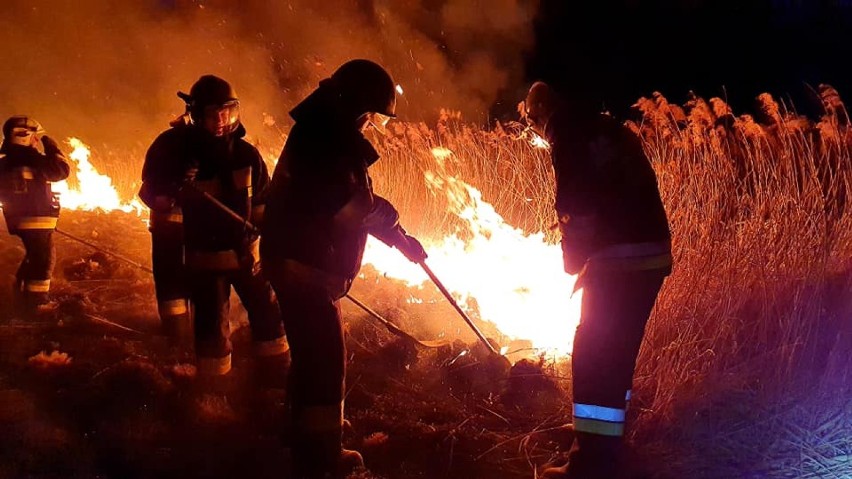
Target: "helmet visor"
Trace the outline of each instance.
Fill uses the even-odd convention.
[[[215,136],[223,136],[234,132],[239,124],[240,120],[240,114],[239,101],[233,100],[221,105],[211,105],[204,108],[203,113],[203,127],[208,131]]]
[[[11,130],[9,141],[13,144],[28,146],[32,145],[38,128],[20,127],[16,127]]]

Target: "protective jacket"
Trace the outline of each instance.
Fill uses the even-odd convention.
[[[261,192],[269,183],[268,169],[256,148],[244,140],[245,130],[242,126],[230,137],[214,138],[202,129],[191,126],[176,126],[162,133],[149,148],[142,174],[143,184],[139,194],[144,203],[152,209],[152,221],[161,221],[179,217],[183,222],[187,266],[202,269],[229,270],[238,269],[244,261],[257,261],[257,236],[251,232],[203,195],[211,196],[245,219],[253,220],[262,212],[264,201],[254,191]]]
[[[263,231],[263,253],[265,260],[290,260],[338,277],[348,282],[354,278],[360,267],[367,237],[370,233],[393,247],[404,238],[405,232],[399,224],[399,214],[388,201],[374,193],[368,167],[379,159],[378,153],[359,131],[351,126],[337,123],[333,105],[320,89],[291,111],[295,123],[276,167],[267,197],[268,202]]]
[[[555,206],[563,239],[563,247],[566,271],[576,275],[590,260],[604,268],[622,266],[643,269],[647,266],[670,264],[670,234],[666,215],[660,196],[654,172],[643,151],[640,139],[622,124],[607,114],[572,115],[569,109],[557,110],[546,126],[545,136],[552,148],[551,154],[556,178],[556,199]],[[639,263],[649,261],[654,264],[623,264],[633,262],[624,258],[642,258]]]
[[[0,201],[3,205],[4,214],[9,232],[16,235],[19,231],[36,230],[55,230],[60,210],[59,198],[52,192],[50,183],[63,180],[69,176],[70,168],[64,155],[59,149],[55,142],[46,137],[43,142],[45,150],[44,155],[34,148],[5,142],[0,150]]]

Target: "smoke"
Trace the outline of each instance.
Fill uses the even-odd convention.
[[[404,90],[397,112],[406,120],[432,119],[441,107],[462,111],[467,119],[481,122],[500,91],[523,80],[522,54],[532,41],[532,20],[538,0],[243,0],[239,2],[224,0],[4,0],[0,29],[0,115],[27,114],[41,121],[50,134],[60,137],[77,135],[94,146],[141,152],[183,107],[175,91],[186,91],[198,77],[211,72],[232,82],[241,98],[244,122],[254,140],[280,149],[280,132],[288,126],[287,112],[337,66],[351,58],[369,58],[384,64]]]

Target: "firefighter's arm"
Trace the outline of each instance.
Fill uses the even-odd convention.
[[[178,169],[174,168],[174,162],[179,161],[173,153],[166,136],[162,135],[156,139],[147,152],[142,171],[142,185],[138,194],[141,200],[151,209],[161,211],[168,210],[174,206],[185,175],[175,175]]]
[[[577,274],[594,251],[598,232],[598,206],[600,195],[600,181],[589,152],[583,145],[575,143],[570,151],[558,147],[552,151],[556,181],[556,197],[555,208],[557,213],[563,254],[564,270],[570,274]]]
[[[253,193],[251,201],[251,215],[250,220],[257,228],[261,228],[264,216],[265,208],[270,181],[270,177],[267,166],[258,152],[257,152],[255,161],[252,168],[252,176]]]
[[[397,249],[408,259],[413,262],[418,263],[426,259],[428,255],[419,241],[407,233],[399,223],[399,216],[398,212],[389,201],[377,195],[373,195],[373,207],[365,221],[365,225],[369,233],[386,244]]]
[[[52,182],[61,181],[67,178],[70,173],[70,167],[64,154],[55,140],[45,135],[40,138],[45,152],[42,163],[39,167],[46,180]]]

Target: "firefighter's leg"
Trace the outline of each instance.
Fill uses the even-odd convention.
[[[199,374],[203,376],[219,376],[227,374],[231,368],[231,356],[232,348],[230,340],[229,309],[230,284],[224,273],[212,271],[196,271],[189,274],[190,300],[193,306],[195,325],[195,349]]]
[[[55,263],[55,253],[52,236],[52,230],[26,230],[19,233],[25,248],[26,254],[17,275],[23,294],[23,298],[27,306],[34,307],[47,301],[50,288],[51,277]]]
[[[183,255],[183,244],[182,225],[165,223],[152,228],[152,260],[155,290],[158,304],[158,311],[165,334],[179,341],[188,341],[192,334],[192,325],[189,307]]]
[[[347,470],[363,464],[359,453],[342,449],[343,397],[345,368],[343,335],[339,305],[325,288],[270,275],[283,313],[284,323],[290,345],[291,361],[288,392],[291,411],[292,438],[291,445],[295,478],[311,478],[343,477]]]
[[[589,279],[584,287],[581,322],[574,340],[573,366],[574,420],[575,439],[567,466],[563,469],[564,475],[544,474],[545,478],[567,477],[573,479],[617,477],[622,452],[625,417],[625,396],[630,384],[645,326],[663,279],[663,275],[644,272],[612,273]]]
[[[269,283],[262,274],[249,268],[243,268],[232,275],[233,285],[246,310],[251,328],[254,345],[255,362],[257,377],[262,386],[283,386],[285,382],[286,372],[289,362],[288,345],[277,299]]]

